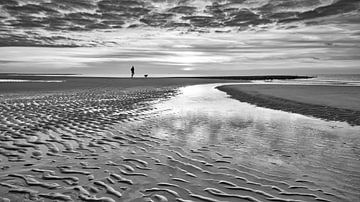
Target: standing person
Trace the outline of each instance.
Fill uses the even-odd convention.
[[[134,72],[135,70],[134,66],[132,66],[131,71],[131,78],[135,77],[134,76]]]

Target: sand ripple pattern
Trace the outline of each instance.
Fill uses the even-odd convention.
[[[137,201],[159,202],[174,201],[183,202],[266,201],[293,202],[302,201],[349,201],[358,195],[359,181],[359,156],[342,171],[330,164],[328,168],[332,172],[344,172],[351,181],[339,186],[342,190],[323,189],[314,176],[300,175],[288,175],[281,168],[286,166],[272,162],[273,167],[260,169],[249,162],[255,162],[258,156],[252,155],[254,144],[250,143],[246,133],[246,123],[241,121],[230,123],[233,129],[229,132],[224,129],[222,120],[212,120],[197,112],[193,114],[184,114],[168,107],[155,107],[160,103],[177,93],[176,89],[150,89],[125,91],[107,90],[84,91],[66,94],[57,94],[34,97],[5,97],[1,104],[1,137],[0,157],[1,161],[0,182],[0,201],[93,201],[98,202]],[[284,161],[295,158],[289,145],[296,140],[289,137],[285,142],[279,142],[284,145],[282,150],[273,151],[267,155],[276,155]],[[316,165],[317,159],[307,158],[311,167],[319,166],[318,173],[324,172],[321,162]],[[259,136],[257,142],[266,140]],[[234,128],[241,134],[236,136]],[[275,166],[279,172],[272,172]],[[354,158],[349,155],[342,158]],[[336,183],[344,183],[343,179]],[[271,164],[264,161],[264,165]]]
[[[139,139],[134,136],[128,138],[126,133],[118,131],[111,132],[114,124],[140,121],[156,116],[159,112],[150,105],[152,101],[166,99],[177,92],[174,88],[148,88],[127,90],[107,89],[84,90],[75,92],[45,93],[35,96],[16,94],[8,94],[1,97],[0,106],[0,201],[21,201],[28,200],[37,201],[41,200],[76,201],[118,201],[126,187],[118,184],[127,185],[133,185],[132,180],[122,176],[147,176],[144,174],[134,172],[132,166],[125,163],[118,164],[112,162],[120,161],[119,149],[138,144]],[[123,162],[137,163],[133,158]],[[139,169],[146,169],[149,167],[140,164]],[[95,195],[104,195],[99,198]]]

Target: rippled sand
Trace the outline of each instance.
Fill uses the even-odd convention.
[[[228,98],[226,94],[214,89],[215,85],[203,85],[181,88],[155,88],[119,90],[113,89],[81,90],[70,92],[44,94],[37,96],[6,95],[1,98],[0,131],[0,201],[55,201],[178,201],[182,202],[199,201],[353,201],[359,198],[360,177],[358,128],[337,122],[329,122],[294,114],[260,108]]]

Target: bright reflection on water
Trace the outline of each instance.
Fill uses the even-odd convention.
[[[278,177],[283,180],[306,180],[330,191],[340,193],[351,199],[358,198],[360,187],[360,127],[352,127],[346,123],[326,121],[297,114],[258,107],[232,99],[225,93],[214,88],[220,84],[210,84],[185,87],[181,89],[181,94],[156,106],[161,109],[166,109],[168,112],[159,116],[159,125],[152,130],[160,138],[168,139],[172,145],[181,147],[185,150],[197,149],[205,146],[215,146],[217,152],[233,157],[233,161],[240,165],[246,166]]]

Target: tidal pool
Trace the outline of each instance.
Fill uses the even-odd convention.
[[[190,86],[181,88],[179,94],[167,101],[156,104],[156,108],[165,111],[156,118],[150,121],[157,126],[150,129],[155,136],[162,139],[167,139],[170,145],[180,147],[185,151],[193,151],[204,147],[210,158],[220,157],[231,160],[230,166],[235,165],[253,172],[261,173],[272,179],[285,182],[295,189],[305,187],[311,190],[319,190],[338,197],[334,200],[345,201],[355,201],[360,198],[360,127],[341,122],[331,122],[315,118],[282,111],[263,108],[229,98],[227,94],[216,89],[220,84]]]

